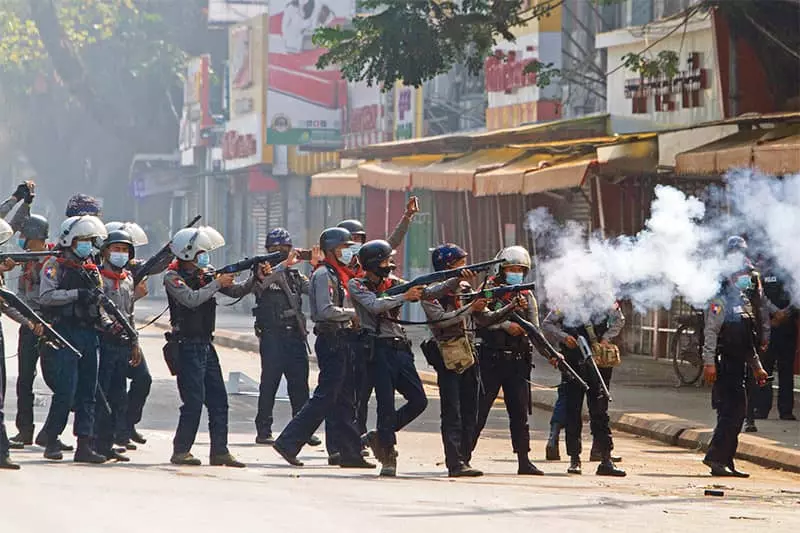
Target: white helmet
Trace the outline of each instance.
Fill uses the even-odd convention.
[[[58,241],[61,246],[68,247],[72,245],[72,241],[76,238],[92,238],[95,242],[95,246],[99,247],[101,243],[107,236],[107,232],[105,227],[101,220],[97,217],[88,215],[70,217],[62,223]]]
[[[133,246],[142,246],[148,244],[148,237],[142,228],[134,222],[123,222],[113,221],[115,222],[110,222],[105,225],[107,232],[121,230],[129,233],[133,241]]]
[[[8,223],[4,219],[0,218],[0,245],[4,244],[13,236],[14,231]]]
[[[202,226],[197,228],[185,228],[178,231],[173,237],[170,243],[170,249],[175,256],[181,260],[190,261],[194,260],[198,252],[204,251],[208,252],[225,245],[225,241],[222,235],[212,227],[208,226]]]
[[[523,246],[511,246],[501,250],[495,257],[497,259],[504,259],[506,263],[502,263],[498,266],[498,270],[504,267],[513,266],[522,266],[529,270],[530,270],[532,262],[529,252]]]

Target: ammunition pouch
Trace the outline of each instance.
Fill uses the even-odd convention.
[[[162,349],[165,362],[172,376],[177,376],[179,369],[179,342],[176,336],[171,332],[167,332],[164,334],[166,342]]]
[[[475,364],[475,354],[472,345],[466,336],[462,336],[444,341],[438,341],[437,345],[445,368],[460,374]]]
[[[598,342],[594,342],[591,346],[592,354],[594,361],[599,368],[612,368],[618,366],[621,362],[620,352],[619,347],[612,343],[602,344]]]

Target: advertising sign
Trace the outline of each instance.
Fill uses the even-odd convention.
[[[315,64],[324,51],[312,43],[313,32],[319,27],[343,25],[354,16],[355,0],[269,0],[267,121],[266,128],[267,145],[297,145],[306,150],[334,150],[343,147],[342,133],[347,97],[347,85],[337,68],[318,70]]]
[[[184,82],[184,102],[179,129],[179,147],[184,165],[193,165],[193,149],[198,146],[202,146],[207,143],[201,137],[200,133],[203,128],[211,125],[211,118],[209,108],[209,60],[208,55],[190,59]]]
[[[244,116],[233,118],[226,123],[226,129],[222,142],[222,157],[225,170],[235,170],[259,164],[262,162],[261,122],[259,114],[254,113]]]

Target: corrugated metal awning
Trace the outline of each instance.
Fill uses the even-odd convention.
[[[416,156],[394,158],[388,161],[371,161],[358,166],[358,176],[362,185],[378,189],[404,191],[409,190],[411,183],[411,171],[421,168],[442,160],[444,156],[438,155],[420,155]]]
[[[357,166],[345,167],[315,174],[311,176],[310,196],[315,197],[361,197],[361,185],[359,179]]]
[[[477,197],[484,196],[518,194],[522,192],[524,184],[525,175],[540,168],[543,163],[550,163],[566,156],[561,156],[544,153],[529,153],[528,155],[503,167],[491,171],[475,174],[473,194]]]
[[[550,166],[526,173],[524,177],[522,194],[535,194],[555,190],[579,187],[583,184],[591,167],[597,164],[597,158],[595,154],[591,154],[568,160],[559,161]]]
[[[508,148],[495,148],[476,151],[458,158],[435,163],[425,167],[414,169],[411,173],[411,187],[437,191],[472,191],[474,179],[477,173],[492,170],[502,167],[525,153],[523,150]]]

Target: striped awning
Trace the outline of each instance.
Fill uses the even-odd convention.
[[[409,190],[411,183],[411,172],[442,160],[444,156],[438,155],[417,155],[419,156],[400,157],[385,161],[373,161],[361,164],[358,168],[358,176],[362,185],[378,189],[404,191]]]
[[[530,153],[505,166],[489,171],[480,173],[475,175],[473,192],[475,196],[484,196],[518,194],[522,192],[524,184],[525,175],[540,168],[544,164],[550,163],[564,157],[546,153]]]
[[[311,176],[310,196],[315,197],[361,197],[361,185],[359,179],[357,166],[351,166],[349,167],[336,169],[315,174]]]
[[[533,194],[556,190],[580,187],[584,182],[592,166],[597,164],[596,154],[592,154],[572,159],[557,161],[552,164],[525,174],[522,190],[522,194]]]
[[[477,173],[501,168],[525,153],[523,150],[508,148],[496,148],[479,150],[460,157],[432,164],[428,166],[413,170],[411,174],[411,187],[415,188],[438,191],[473,191],[473,182]]]

